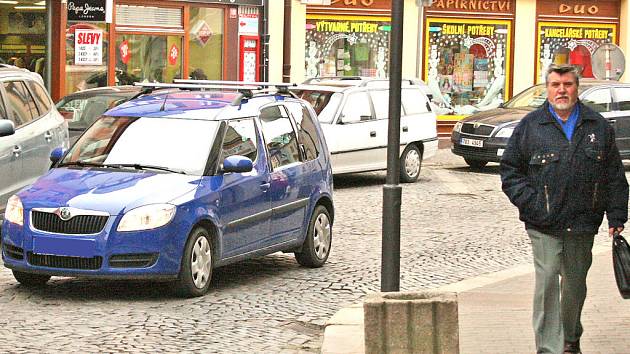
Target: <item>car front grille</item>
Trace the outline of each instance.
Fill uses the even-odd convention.
[[[65,234],[95,234],[102,231],[108,219],[108,216],[98,215],[77,215],[66,221],[62,220],[57,214],[53,213],[33,210],[31,215],[32,219],[31,222],[33,227],[38,230],[46,232]]]
[[[462,127],[461,128],[461,133],[468,134],[470,134],[480,136],[486,136],[486,137],[490,136],[492,132],[495,128],[495,126],[483,124],[480,124],[475,127],[475,123],[463,123]]]
[[[28,251],[28,262],[33,265],[47,267],[69,269],[92,270],[96,270],[100,268],[102,263],[102,257],[98,256],[90,258],[64,256],[60,256],[37,254]]]
[[[141,254],[122,254],[112,255],[109,259],[109,263],[110,267],[117,268],[144,268],[152,266],[157,261],[158,257],[158,253],[145,253]]]

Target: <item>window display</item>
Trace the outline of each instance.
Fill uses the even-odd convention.
[[[66,26],[66,32],[65,36],[66,40],[66,94],[91,88],[107,86],[108,38],[108,24],[102,23],[68,22]],[[97,48],[96,52],[93,50],[89,51],[81,50],[87,48],[79,48],[77,51],[77,46],[82,47],[90,47]],[[82,59],[92,59],[89,61],[82,62]],[[100,56],[100,64],[96,61]],[[93,43],[87,45],[83,42],[88,42]]]
[[[189,44],[190,51],[189,68],[188,76],[193,79],[201,79],[218,80],[222,79],[223,69],[223,42],[224,10],[220,8],[205,8],[191,7],[189,25],[190,29]]]
[[[392,28],[388,18],[373,18],[369,17],[358,19],[346,19],[342,16],[323,19],[310,17],[306,24],[306,77],[335,76],[363,76],[383,78],[387,77],[388,63],[389,33]]]
[[[498,107],[509,94],[507,82],[510,70],[509,64],[511,29],[511,22],[506,20],[474,20],[443,18],[427,18],[426,23],[426,64],[425,79],[433,94],[433,99],[439,108],[438,114],[448,114],[465,115]]]
[[[172,82],[173,79],[181,78],[182,60],[181,50],[182,46],[182,36],[149,35],[139,34],[122,34],[118,33],[116,40],[116,85],[129,85],[135,82]]]
[[[573,64],[579,67],[581,71],[581,77],[588,78],[594,78],[591,62],[591,56],[600,45],[606,43],[615,43],[616,37],[616,25],[612,24],[588,24],[553,22],[539,22],[537,57],[538,58],[536,75],[538,83],[542,83],[545,79],[544,75],[548,66],[552,64]]]

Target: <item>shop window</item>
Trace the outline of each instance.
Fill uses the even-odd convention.
[[[218,80],[222,79],[223,67],[223,38],[224,10],[220,8],[211,8],[191,7],[190,12],[190,19],[189,26],[190,30],[189,43],[189,71],[188,76],[193,79],[210,80]]]
[[[294,130],[290,120],[284,108],[277,106],[272,106],[261,110],[260,117],[262,124],[262,129],[271,163],[274,169],[300,161],[300,155]]]
[[[616,99],[616,101],[618,104],[618,110],[621,111],[630,111],[630,89],[628,88],[614,88],[615,95]]]
[[[65,40],[66,54],[66,64],[65,93],[67,94],[91,88],[100,87],[108,86],[107,68],[108,54],[108,25],[104,23],[86,23],[69,21],[66,26]]]
[[[121,26],[146,27],[162,27],[175,28],[179,29],[183,28],[183,13],[182,8],[169,8],[152,6],[132,5],[127,5],[121,4],[116,6],[116,25]]]
[[[117,34],[116,43],[116,85],[128,85],[138,82],[164,82],[169,83],[174,79],[182,77],[182,37],[174,35]]]
[[[611,110],[611,105],[612,101],[611,94],[609,89],[601,89],[592,92],[586,95],[581,101],[587,106],[597,112],[607,112]]]
[[[474,20],[438,18],[428,18],[426,22],[427,40],[425,51],[426,55],[426,80],[438,109],[436,114],[447,114],[466,115],[497,107],[502,103],[508,94],[506,85],[510,70],[509,63],[510,50],[511,22],[506,20]]]
[[[0,63],[13,65],[39,73],[44,79],[46,76],[45,70],[46,44],[46,15],[45,6],[33,6],[33,9],[24,9],[16,8],[16,2],[10,2],[0,3]]]
[[[539,22],[538,53],[537,74],[538,82],[544,82],[547,68],[552,64],[572,64],[576,66],[580,69],[580,76],[586,78],[594,78],[591,60],[592,55],[597,49],[601,45],[605,43],[614,43],[616,36],[616,25],[610,24],[588,24],[553,22]]]
[[[307,19],[306,30],[306,77],[331,76],[363,76],[383,78],[387,77],[388,63],[389,33],[391,26],[390,22],[373,21],[369,18],[353,18],[348,20],[330,19]]]
[[[34,101],[23,81],[11,81],[3,83],[4,88],[8,101],[9,119],[14,122],[16,128],[24,125],[28,123],[39,116],[39,113]]]

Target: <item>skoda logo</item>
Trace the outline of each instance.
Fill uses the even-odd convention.
[[[476,129],[480,127],[479,126],[482,124],[478,122],[475,122],[473,126],[475,130]]]
[[[59,217],[64,221],[65,221],[69,220],[72,216],[71,212],[69,208],[64,207],[59,209]]]

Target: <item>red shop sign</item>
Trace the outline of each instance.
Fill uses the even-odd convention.
[[[171,65],[173,65],[177,64],[177,60],[179,56],[179,51],[178,47],[174,44],[170,48],[168,56],[168,60]]]
[[[129,48],[129,44],[127,40],[125,40],[120,44],[119,48],[121,59],[121,61],[125,64],[127,64],[130,59],[131,54]]]

